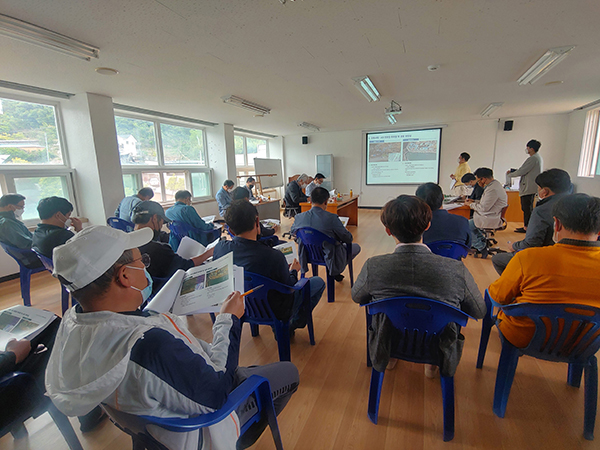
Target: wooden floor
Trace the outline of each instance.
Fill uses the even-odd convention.
[[[378,425],[371,424],[367,416],[368,389],[371,370],[366,367],[364,310],[351,301],[349,277],[341,283],[336,283],[336,302],[327,304],[325,293],[314,313],[316,346],[309,346],[307,330],[299,330],[292,342],[292,360],[300,371],[300,387],[278,420],[286,450],[325,449],[497,449],[600,449],[600,431],[595,442],[583,440],[583,390],[566,385],[567,366],[521,357],[504,420],[492,413],[493,392],[500,347],[497,332],[493,330],[483,370],[475,369],[481,323],[472,322],[463,330],[466,340],[463,357],[455,377],[456,413],[456,433],[453,441],[444,444],[442,437],[442,403],[439,379],[425,379],[422,365],[399,362],[394,370],[385,372]],[[393,251],[394,241],[385,234],[379,219],[379,211],[360,210],[359,227],[348,227],[363,250],[354,262],[356,276],[367,257]],[[45,415],[26,424],[30,434],[28,439],[14,441],[10,435],[0,439],[0,449],[63,449],[67,446],[49,416]],[[240,365],[272,363],[278,360],[276,343],[270,330],[265,329],[259,337],[252,338],[246,325],[243,332]],[[79,437],[85,449],[110,450],[132,448],[129,438],[106,420],[98,429]],[[59,313],[59,284],[46,273],[33,275],[32,286],[32,305]],[[490,260],[480,260],[469,256],[465,262],[482,292],[497,277]],[[0,309],[20,303],[19,281],[0,283]],[[191,330],[200,338],[211,340],[209,317],[197,316],[189,320]],[[523,224],[514,224],[499,234],[500,243],[507,247],[506,241],[515,241],[524,237],[510,231]],[[253,448],[258,449],[274,449],[273,440],[267,431]],[[289,229],[290,223],[284,219],[283,230]],[[79,433],[77,420],[72,422]]]

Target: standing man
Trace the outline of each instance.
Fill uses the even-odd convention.
[[[74,233],[68,229],[72,225],[75,231],[78,232],[82,230],[82,222],[77,218],[71,217],[74,207],[67,199],[55,196],[41,199],[38,204],[37,208],[41,223],[39,223],[33,235],[33,247],[40,253],[48,258],[52,259],[52,253],[54,248],[61,245],[74,236]]]
[[[246,185],[245,187],[246,189],[249,193],[249,200],[255,200],[255,197],[253,193],[253,189],[255,188],[255,179],[252,177],[248,177],[246,181]]]
[[[471,172],[470,165],[469,167],[468,161],[470,158],[470,154],[464,152],[459,155],[458,162],[459,164],[454,174],[450,174],[450,178],[456,181],[453,188],[455,195],[466,195],[466,185],[462,181],[462,177],[466,174]]]
[[[476,249],[483,259],[487,258],[488,253],[484,233],[480,230],[483,228],[499,228],[502,224],[502,220],[501,215],[502,209],[508,205],[507,199],[507,195],[501,183],[493,178],[493,171],[488,168],[479,168],[474,172],[478,185],[484,189],[480,202],[476,202],[470,199],[466,200],[465,204],[469,205],[474,211],[473,219],[469,219],[469,224],[472,234],[472,247]]]
[[[536,177],[535,181],[537,185],[538,196],[539,200],[531,215],[530,225],[527,229],[526,236],[522,241],[514,242],[511,246],[512,253],[499,253],[493,256],[492,262],[499,275],[503,275],[502,274],[507,265],[516,253],[527,248],[536,247],[544,247],[554,244],[553,237],[554,227],[553,208],[557,201],[572,190],[572,186],[569,174],[563,170],[554,168],[544,172]]]
[[[320,187],[326,177],[322,174],[321,173],[317,173],[314,178],[312,182],[306,187],[305,192],[306,197],[310,197],[312,192],[316,187]]]
[[[536,177],[543,171],[543,162],[542,157],[538,153],[541,146],[540,142],[536,140],[531,140],[527,143],[525,151],[529,156],[518,170],[510,169],[507,173],[506,181],[509,185],[511,178],[520,176],[519,193],[524,219],[524,226],[516,229],[515,232],[522,233],[526,233],[533,208],[534,199],[537,192],[537,186],[535,182]]]
[[[206,223],[198,214],[195,208],[191,206],[192,202],[192,193],[186,190],[181,190],[176,192],[175,197],[176,202],[174,206],[170,208],[166,211],[166,217],[172,221],[182,222],[194,228],[189,234],[189,237],[199,242],[205,246],[209,244],[209,237],[199,231],[209,231],[214,229],[213,224]],[[173,249],[176,251],[179,245],[179,239],[171,232],[169,242]]]
[[[133,210],[138,203],[149,200],[154,197],[154,191],[149,187],[145,187],[140,189],[136,195],[129,196],[124,198],[119,205],[115,211],[115,217],[128,221],[133,223]]]
[[[228,179],[224,182],[222,187],[219,190],[216,195],[216,200],[218,204],[219,209],[219,213],[223,218],[226,210],[230,204],[232,200],[231,196],[231,192],[233,191],[235,185],[233,181]]]
[[[325,242],[323,246],[324,254],[328,273],[333,276],[336,281],[340,282],[345,278],[342,274],[347,264],[347,249],[340,243],[346,243],[352,246],[352,259],[361,252],[361,247],[357,243],[352,243],[353,239],[352,234],[344,226],[337,215],[326,211],[329,198],[329,193],[325,188],[318,187],[313,190],[311,197],[312,206],[309,211],[296,215],[295,219],[290,231],[294,235],[298,229],[308,227],[315,229],[338,241],[333,248],[330,243]],[[303,273],[308,272],[307,256],[303,245],[299,241],[299,256]]]
[[[308,175],[302,173],[297,179],[288,183],[284,199],[286,207],[286,212],[289,212],[291,218],[302,211],[299,204],[307,201],[307,196],[303,193],[302,189],[306,187],[308,183]]]

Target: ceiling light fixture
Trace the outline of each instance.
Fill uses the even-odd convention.
[[[401,114],[402,112],[402,107],[398,103],[393,100],[392,99],[390,106],[390,107],[385,109],[385,114],[390,115],[394,115]]]
[[[484,117],[488,117],[498,109],[503,106],[504,102],[497,102],[495,103],[491,103],[481,112],[481,116]]]
[[[0,14],[0,34],[15,39],[56,51],[88,61],[92,58],[99,58],[99,49],[94,46],[47,29],[6,15]]]
[[[386,116],[390,124],[396,124],[397,121],[394,115],[387,114]]]
[[[516,82],[520,85],[532,84],[544,75],[552,68],[568,56],[568,55],[576,46],[566,46],[564,47],[551,48],[522,75]]]
[[[600,99],[597,100],[592,102],[591,102],[574,109],[574,111],[587,109],[588,108],[600,105]]]
[[[381,96],[379,92],[376,88],[373,83],[368,76],[358,77],[352,78],[356,87],[365,97],[369,102],[379,101]]]
[[[95,70],[98,74],[111,76],[119,74],[119,72],[118,70],[106,67],[97,67]]]
[[[321,129],[317,126],[313,124],[306,122],[301,122],[303,123],[299,123],[298,126],[301,127],[308,129],[314,132],[319,132],[320,130]]]
[[[270,108],[266,107],[250,101],[241,98],[233,95],[222,97],[223,102],[246,109],[252,111],[261,115],[269,114],[271,110]]]

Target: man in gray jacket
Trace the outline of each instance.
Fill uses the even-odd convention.
[[[325,242],[323,247],[328,273],[334,277],[336,281],[342,281],[344,276],[340,274],[344,271],[347,263],[347,249],[341,243],[346,243],[352,245],[352,259],[361,251],[360,245],[351,242],[354,240],[352,234],[344,226],[337,215],[326,211],[329,198],[329,193],[325,188],[317,187],[312,191],[311,196],[312,207],[309,211],[296,215],[294,223],[291,229],[291,233],[295,234],[298,229],[308,227],[315,229],[338,241],[333,247],[330,243]],[[299,256],[303,274],[308,271],[307,255],[301,242],[299,244]]]
[[[529,156],[518,170],[510,169],[507,173],[507,184],[510,184],[510,179],[514,177],[520,177],[519,192],[524,219],[524,226],[516,229],[515,231],[521,233],[525,233],[529,224],[530,219],[533,208],[534,199],[537,189],[535,182],[536,177],[543,171],[543,162],[542,157],[538,153],[541,146],[540,142],[536,140],[530,140],[526,146],[526,152]]]
[[[541,247],[553,245],[554,222],[552,212],[554,204],[563,196],[570,193],[572,186],[569,174],[563,170],[554,168],[541,173],[535,178],[539,200],[532,213],[525,237],[522,241],[514,242],[511,247],[512,252],[508,253],[500,253],[493,256],[492,261],[495,269],[500,276],[512,258],[517,252],[530,247]]]
[[[365,304],[373,301],[400,296],[415,296],[437,300],[459,308],[474,318],[483,318],[486,308],[478,288],[472,276],[462,262],[433,254],[422,242],[423,232],[430,227],[431,211],[428,205],[421,199],[413,196],[402,195],[384,205],[380,218],[387,234],[392,236],[397,244],[393,253],[371,257],[365,263],[352,289],[352,298],[356,303]],[[373,317],[372,326],[369,332],[369,349],[374,368],[382,372],[387,366],[391,353],[397,346],[399,337],[394,334],[395,329],[384,314],[378,314]],[[457,325],[451,324],[442,333],[440,348],[444,356],[444,363],[440,369],[443,375],[452,377],[460,359],[464,339]]]

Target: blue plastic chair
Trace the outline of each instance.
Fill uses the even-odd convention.
[[[47,411],[54,421],[71,450],[83,450],[76,434],[68,418],[58,410],[40,388],[31,374],[20,372],[12,372],[0,378],[0,402],[4,408],[9,408],[12,413],[7,423],[0,423],[0,438],[11,432],[15,438],[25,437],[27,432],[23,423],[30,418],[36,418]]]
[[[253,374],[230,393],[226,402],[220,409],[214,412],[200,415],[190,418],[164,418],[148,416],[138,416],[120,411],[104,404],[102,406],[116,426],[128,434],[132,436],[134,449],[139,450],[143,449],[152,450],[166,450],[167,448],[153,438],[147,429],[148,425],[155,425],[173,432],[188,432],[213,425],[225,419],[251,395],[255,395],[258,410],[254,416],[240,428],[240,436],[244,434],[253,424],[259,421],[262,417],[266,417],[277,449],[283,450],[283,447],[271,395],[270,385],[267,379]]]
[[[456,241],[446,241],[443,240],[426,243],[426,244],[434,254],[445,257],[451,258],[459,261],[464,258],[468,255],[469,249],[464,243]]]
[[[342,243],[330,237],[319,231],[309,227],[296,229],[296,236],[300,241],[304,247],[307,257],[308,263],[312,265],[313,276],[318,276],[318,266],[326,266],[323,250],[323,246],[324,242],[328,242],[333,246],[340,244],[346,247],[347,253],[347,261],[350,278],[351,288],[353,284],[352,245],[347,243]],[[327,275],[326,279],[327,287],[327,294],[328,302],[335,302],[335,280],[326,269]],[[305,277],[303,272],[302,277]]]
[[[440,301],[416,297],[397,297],[381,300],[365,305],[368,319],[375,314],[383,312],[400,332],[402,337],[399,347],[391,353],[391,357],[417,363],[426,364],[440,365],[441,359],[438,344],[439,335],[449,323],[455,323],[462,327],[466,326],[470,316],[458,309]],[[441,376],[444,418],[444,441],[451,441],[454,437],[455,420],[454,407],[454,378]],[[379,372],[373,368],[371,377],[368,406],[368,416],[373,423],[377,425],[379,404],[384,372]]]
[[[280,361],[291,361],[290,337],[289,322],[284,322],[276,318],[268,302],[267,296],[269,291],[273,290],[283,294],[293,294],[297,291],[303,292],[304,299],[301,308],[310,311],[307,315],[307,325],[309,333],[310,344],[315,345],[312,313],[310,310],[310,294],[309,279],[304,278],[299,280],[294,286],[289,286],[282,284],[260,275],[245,271],[244,276],[245,284],[244,289],[247,291],[259,285],[264,285],[264,287],[251,294],[246,295],[245,300],[245,313],[241,320],[247,322],[251,325],[252,336],[258,336],[259,332],[258,325],[268,325],[274,328],[277,341]]]
[[[595,353],[600,349],[600,330],[600,308],[573,304],[545,304],[519,303],[507,305],[499,305],[486,293],[486,298],[495,306],[501,308],[506,316],[517,317],[527,317],[535,323],[535,332],[528,346],[524,348],[514,347],[499,331],[502,342],[502,349],[498,366],[494,396],[493,412],[499,417],[504,418],[511,388],[520,355],[526,355],[545,360],[569,364],[567,383],[571,386],[579,388],[584,371],[585,373],[584,411],[584,439],[593,441],[597,407],[598,387],[598,371]]]
[[[66,288],[61,282],[61,302],[62,314],[64,315],[65,311],[69,308],[69,301],[70,293]],[[51,273],[53,273],[53,263],[52,259],[45,256],[38,252],[37,250],[33,249],[34,253],[35,252],[45,268],[47,270]],[[71,306],[75,306],[78,302],[73,298],[71,298]]]
[[[169,224],[170,234],[169,243],[175,252],[177,250],[181,240],[192,232],[205,236],[206,236],[206,242],[210,243],[221,236],[221,229],[206,230],[202,230],[195,228],[184,222],[178,221],[173,221]]]
[[[29,249],[21,249],[4,243],[0,243],[5,252],[15,260],[19,266],[20,270],[20,279],[21,295],[25,306],[31,306],[30,287],[31,274],[42,272],[46,269],[42,266],[34,268],[27,267],[34,261],[39,261],[39,259],[33,251]]]
[[[113,228],[118,229],[125,232],[131,232],[133,231],[135,226],[132,222],[116,217],[109,217],[107,220],[107,225]]]
[[[287,241],[282,241],[280,242],[279,238],[275,235],[273,235],[269,236],[259,237],[257,241],[262,242],[272,247],[273,247],[279,244],[279,243],[284,243]],[[230,237],[233,239],[235,236],[231,231],[228,225],[226,224],[225,223],[224,227]]]

